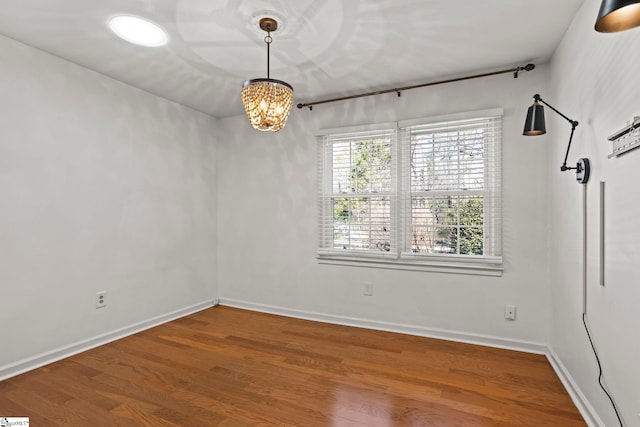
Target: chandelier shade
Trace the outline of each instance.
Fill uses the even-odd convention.
[[[293,104],[293,89],[288,83],[278,80],[266,78],[259,78],[245,81],[241,93],[242,101],[249,121],[253,128],[262,131],[279,131],[284,127]]]

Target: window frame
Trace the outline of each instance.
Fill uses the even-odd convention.
[[[320,229],[317,256],[319,263],[377,268],[441,272],[448,273],[500,276],[504,272],[502,256],[502,166],[502,118],[504,113],[502,108],[489,109],[393,122],[322,130],[316,133],[319,143],[318,159],[319,199],[318,224]],[[405,135],[412,127],[482,118],[498,120],[500,133],[495,144],[485,144],[484,149],[491,150],[492,164],[489,173],[484,178],[493,189],[496,198],[483,198],[498,205],[489,207],[497,213],[490,223],[483,221],[483,245],[490,245],[497,249],[494,255],[462,255],[413,253],[411,248],[412,228],[412,204],[410,153],[406,146],[411,140]],[[326,247],[333,235],[327,236],[327,220],[333,221],[332,204],[326,201],[332,198],[333,159],[326,149],[326,138],[334,135],[373,131],[382,129],[395,129],[395,139],[392,145],[391,176],[391,244],[392,250],[387,253],[333,249]],[[487,188],[474,191],[483,195],[487,193]],[[327,196],[327,188],[332,190]],[[485,162],[491,161],[488,157]]]

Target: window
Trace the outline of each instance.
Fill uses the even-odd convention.
[[[320,136],[319,171],[319,228],[320,238],[318,254],[321,260],[354,263],[372,263],[392,268],[429,269],[493,274],[501,272],[501,147],[502,109],[484,111],[430,119],[415,120],[363,128],[323,131]]]
[[[392,128],[326,135],[322,138],[320,172],[322,193],[320,197],[320,247],[328,253],[367,255],[373,253],[379,256],[390,254],[396,257],[395,227],[392,221],[392,209],[396,203],[394,155],[396,148],[396,127]]]
[[[410,215],[411,228],[406,230],[409,241],[404,249],[414,254],[437,254],[464,255],[480,257],[494,257],[500,255],[500,185],[501,167],[500,163],[501,117],[496,116],[424,124],[408,125],[402,128],[404,168],[407,172],[403,191]]]

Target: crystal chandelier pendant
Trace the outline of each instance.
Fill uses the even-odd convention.
[[[293,90],[292,86],[285,82],[269,78],[269,49],[272,39],[269,32],[277,30],[277,22],[271,18],[264,18],[260,20],[259,27],[268,33],[265,39],[267,46],[267,78],[261,78],[248,80],[244,82],[241,94],[241,98],[249,121],[253,128],[262,131],[278,131],[284,127],[293,103]]]
[[[293,103],[293,88],[285,82],[273,79],[254,79],[245,81],[241,93],[242,100],[249,121],[253,128],[262,131],[278,131],[284,127]]]

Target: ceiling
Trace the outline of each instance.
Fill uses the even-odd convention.
[[[490,71],[524,65],[529,62],[540,64],[548,61],[583,0],[201,0],[20,0],[3,2],[0,14],[0,33],[12,38],[155,94],[217,117],[226,117],[243,113],[239,90],[244,80],[266,76],[266,55],[265,34],[256,24],[261,16],[274,16],[282,27],[272,34],[271,57],[271,77],[288,82],[294,87],[296,103],[426,82],[483,71]],[[170,42],[164,47],[146,48],[130,44],[115,36],[107,27],[107,20],[117,14],[132,14],[155,21],[169,32]]]

